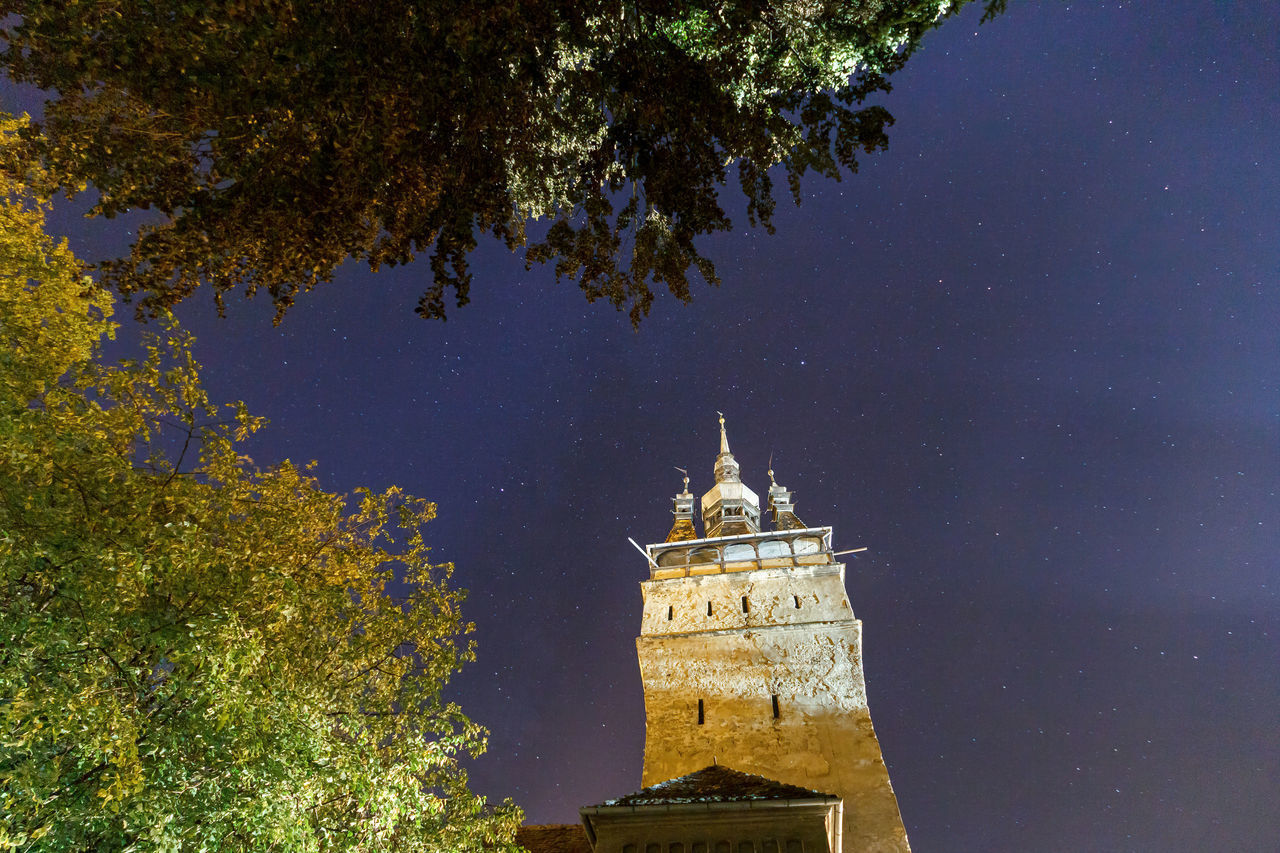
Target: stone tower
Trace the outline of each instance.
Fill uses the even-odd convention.
[[[768,496],[775,529],[761,531],[758,497],[741,482],[721,418],[721,448],[715,464],[715,484],[701,500],[705,537],[695,538],[688,485],[676,499],[676,523],[666,542],[647,546],[651,579],[642,582],[644,610],[637,646],[646,710],[646,736],[642,785],[649,786],[717,764],[843,798],[842,844],[845,853],[901,853],[910,847],[869,713],[862,665],[861,622],[854,617],[844,586],[845,567],[831,547],[831,527],[807,527],[796,517],[789,492],[772,480]]]

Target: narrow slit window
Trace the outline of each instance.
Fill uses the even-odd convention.
[[[747,596],[742,596],[741,601],[741,605],[743,613],[748,613],[750,609],[748,598]]]
[[[793,596],[794,601],[794,605],[795,609],[800,609],[801,605],[800,599],[798,595]]]
[[[707,615],[709,616],[713,615],[712,603],[708,600],[707,607]]]
[[[673,606],[669,605],[668,609],[667,618],[668,621],[672,621],[674,612]]]
[[[780,713],[779,696],[776,694],[772,694],[772,707],[773,719],[780,719]]]
[[[700,699],[699,698],[698,703],[697,719],[698,725],[703,725],[705,722],[704,700]]]

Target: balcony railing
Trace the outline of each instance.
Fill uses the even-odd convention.
[[[804,565],[826,564],[832,561],[831,539],[832,529],[828,527],[795,530],[762,532],[745,536],[720,537],[650,545],[646,550],[651,562],[651,578],[663,578],[746,570],[756,568],[794,567]]]

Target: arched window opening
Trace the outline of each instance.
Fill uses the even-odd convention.
[[[758,544],[758,552],[761,559],[784,557],[791,557],[791,549],[789,544],[783,540],[767,540]]]
[[[658,555],[657,560],[659,567],[667,567],[684,565],[687,561],[688,555],[688,549],[677,549],[665,550]]]
[[[823,550],[823,542],[821,538],[817,537],[798,537],[793,544],[794,551],[797,556],[819,553]]]
[[[712,547],[706,547],[694,550],[689,557],[689,564],[697,564],[714,563],[720,561],[720,552],[718,548]]]

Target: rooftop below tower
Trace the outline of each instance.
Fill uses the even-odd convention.
[[[657,784],[631,795],[580,810],[584,828],[597,853],[650,853],[654,851],[770,851],[782,853],[841,853],[842,798],[715,765]]]

